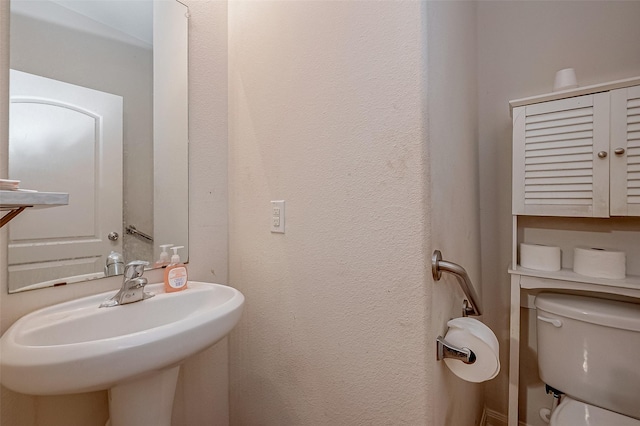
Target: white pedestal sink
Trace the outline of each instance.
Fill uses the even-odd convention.
[[[170,426],[172,404],[180,363],[188,357],[212,345],[224,337],[237,323],[241,315],[245,297],[237,290],[223,285],[189,281],[187,290],[174,293],[165,293],[162,284],[149,284],[145,288],[157,296],[139,302],[107,308],[98,308],[101,302],[114,295],[115,291],[87,297],[45,308],[26,315],[11,326],[0,340],[0,378],[4,386],[17,392],[35,395],[56,395],[109,389],[110,426]]]

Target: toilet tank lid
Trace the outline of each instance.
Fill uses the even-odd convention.
[[[640,304],[582,296],[554,293],[540,293],[535,300],[535,305],[537,309],[564,317],[595,324],[616,328],[640,332]]]

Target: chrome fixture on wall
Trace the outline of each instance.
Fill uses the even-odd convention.
[[[463,316],[477,316],[481,315],[481,311],[477,301],[478,297],[466,271],[463,267],[457,264],[443,260],[441,252],[439,250],[435,250],[432,257],[432,274],[435,281],[439,281],[442,275],[442,271],[448,272],[454,274],[458,280],[458,282],[466,298],[463,303]]]
[[[475,353],[468,348],[459,348],[455,346],[448,343],[443,337],[439,336],[437,339],[437,360],[442,360],[446,358],[451,358],[460,360],[466,364],[471,364],[475,363],[476,359]]]
[[[439,281],[442,275],[442,271],[448,272],[455,275],[462,290],[465,296],[462,314],[464,318],[470,315],[479,316],[481,312],[477,301],[478,299],[477,295],[466,271],[463,267],[457,264],[443,260],[440,250],[435,250],[432,257],[432,274],[435,281]],[[466,347],[460,348],[447,342],[441,335],[437,339],[437,360],[442,360],[446,358],[458,359],[466,364],[473,364],[476,360],[476,356],[474,352]]]
[[[138,230],[137,229],[134,225],[128,225],[125,230],[127,234],[139,236],[146,240],[150,242],[153,242],[153,237],[145,233]]]

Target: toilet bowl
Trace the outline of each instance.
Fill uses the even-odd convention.
[[[629,417],[598,407],[574,400],[569,397],[565,396],[562,403],[554,410],[550,420],[550,426],[576,426],[580,425],[597,426],[640,426],[640,420]]]
[[[553,411],[550,421],[551,426],[640,426],[640,370],[638,364],[640,349],[640,303],[623,302],[583,296],[549,293],[541,293],[536,298],[538,361],[540,376],[543,382],[564,394],[561,404]]]

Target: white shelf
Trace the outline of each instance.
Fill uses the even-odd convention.
[[[587,291],[619,295],[631,297],[640,298],[640,276],[629,275],[624,279],[608,279],[586,276],[578,274],[569,269],[551,272],[534,270],[522,267],[518,265],[516,268],[509,268],[509,274],[520,276],[520,287],[524,289],[561,289],[568,290]]]
[[[44,208],[57,206],[68,205],[69,201],[69,193],[47,192],[13,191],[5,190],[0,190],[0,210],[11,210],[23,207]]]

